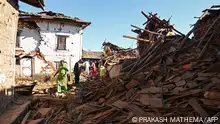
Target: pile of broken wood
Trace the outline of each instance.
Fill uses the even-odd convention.
[[[136,58],[136,49],[126,48],[128,49],[122,48],[109,42],[105,42],[101,45],[103,45],[103,47],[109,47],[110,51],[111,51],[109,55],[104,57],[103,60],[107,61],[106,62],[106,63],[110,63],[114,64],[116,63],[120,63],[121,60],[129,59],[133,59]]]
[[[179,116],[184,117],[206,117],[219,116],[220,92],[220,75],[219,68],[220,64],[219,57],[219,50],[220,46],[218,42],[220,33],[220,13],[219,15],[220,10],[211,10],[214,6],[210,9],[208,9],[204,12],[209,14],[203,14],[194,26],[194,28],[186,35],[180,35],[160,37],[154,38],[154,41],[149,43],[148,47],[144,48],[142,53],[138,59],[132,64],[124,68],[124,72],[118,77],[107,82],[106,86],[91,89],[87,94],[84,94],[84,104],[73,109],[70,117],[71,123],[113,123],[111,122],[126,123],[131,122],[131,118],[134,116],[151,117],[175,117]],[[200,29],[206,21],[207,28],[201,37],[194,39],[187,38],[193,33]],[[204,23],[202,18],[207,18]],[[208,17],[212,15],[212,19]],[[149,38],[144,40],[149,41]]]
[[[26,124],[26,123],[33,124],[49,123],[54,124],[52,123],[60,124],[64,122],[65,120],[64,118],[67,116],[66,107],[67,100],[61,100],[52,98],[44,97],[39,98],[34,98],[31,103],[27,104],[27,105],[23,113],[20,113],[24,116],[18,120],[17,119],[17,123]]]

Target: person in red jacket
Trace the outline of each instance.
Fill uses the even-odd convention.
[[[97,71],[96,62],[96,61],[92,63],[92,66],[95,72]]]
[[[91,66],[90,69],[90,73],[91,77],[94,77],[92,78],[96,77],[97,73],[96,69],[93,69],[95,68]]]

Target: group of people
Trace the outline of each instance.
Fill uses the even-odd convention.
[[[105,67],[102,63],[103,62],[98,63],[101,65],[98,67],[97,68],[97,62],[95,62],[97,61],[93,62],[90,68],[90,76],[94,78],[98,75],[98,69],[99,67],[99,75],[102,80],[104,78],[107,71]]]
[[[57,91],[58,93],[62,93],[62,91],[66,92],[68,89],[68,80],[67,75],[69,70],[68,69],[65,61],[61,59],[59,67],[56,72],[55,71],[54,77],[56,77],[57,85]],[[101,64],[101,66],[99,67],[97,66],[98,62],[94,61],[89,68],[89,73],[92,78],[93,78],[97,77],[98,73],[98,69],[100,69],[99,72],[102,80],[105,75],[106,71],[105,67]],[[86,68],[84,66],[83,68],[82,60],[81,60],[77,62],[76,61],[74,68],[74,72],[73,70],[75,77],[75,83],[76,87],[79,87],[79,83],[80,77],[81,72]]]

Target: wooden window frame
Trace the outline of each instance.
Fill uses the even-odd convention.
[[[20,36],[20,32],[17,32],[16,41],[16,48],[21,48],[21,43]]]
[[[60,35],[56,35],[57,39],[56,38],[57,42],[56,50],[67,50],[66,45],[67,41],[67,37],[69,36]],[[65,48],[60,48],[60,44],[61,38],[65,38],[64,41],[64,46],[63,47]]]
[[[20,58],[16,58],[16,65],[21,65]]]

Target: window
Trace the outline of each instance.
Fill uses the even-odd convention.
[[[67,36],[57,36],[57,50],[66,50],[66,40]]]
[[[20,44],[20,37],[19,39],[20,33],[18,31],[16,39],[16,47],[20,48],[21,47]]]
[[[20,59],[18,58],[16,58],[16,65],[20,65]]]

